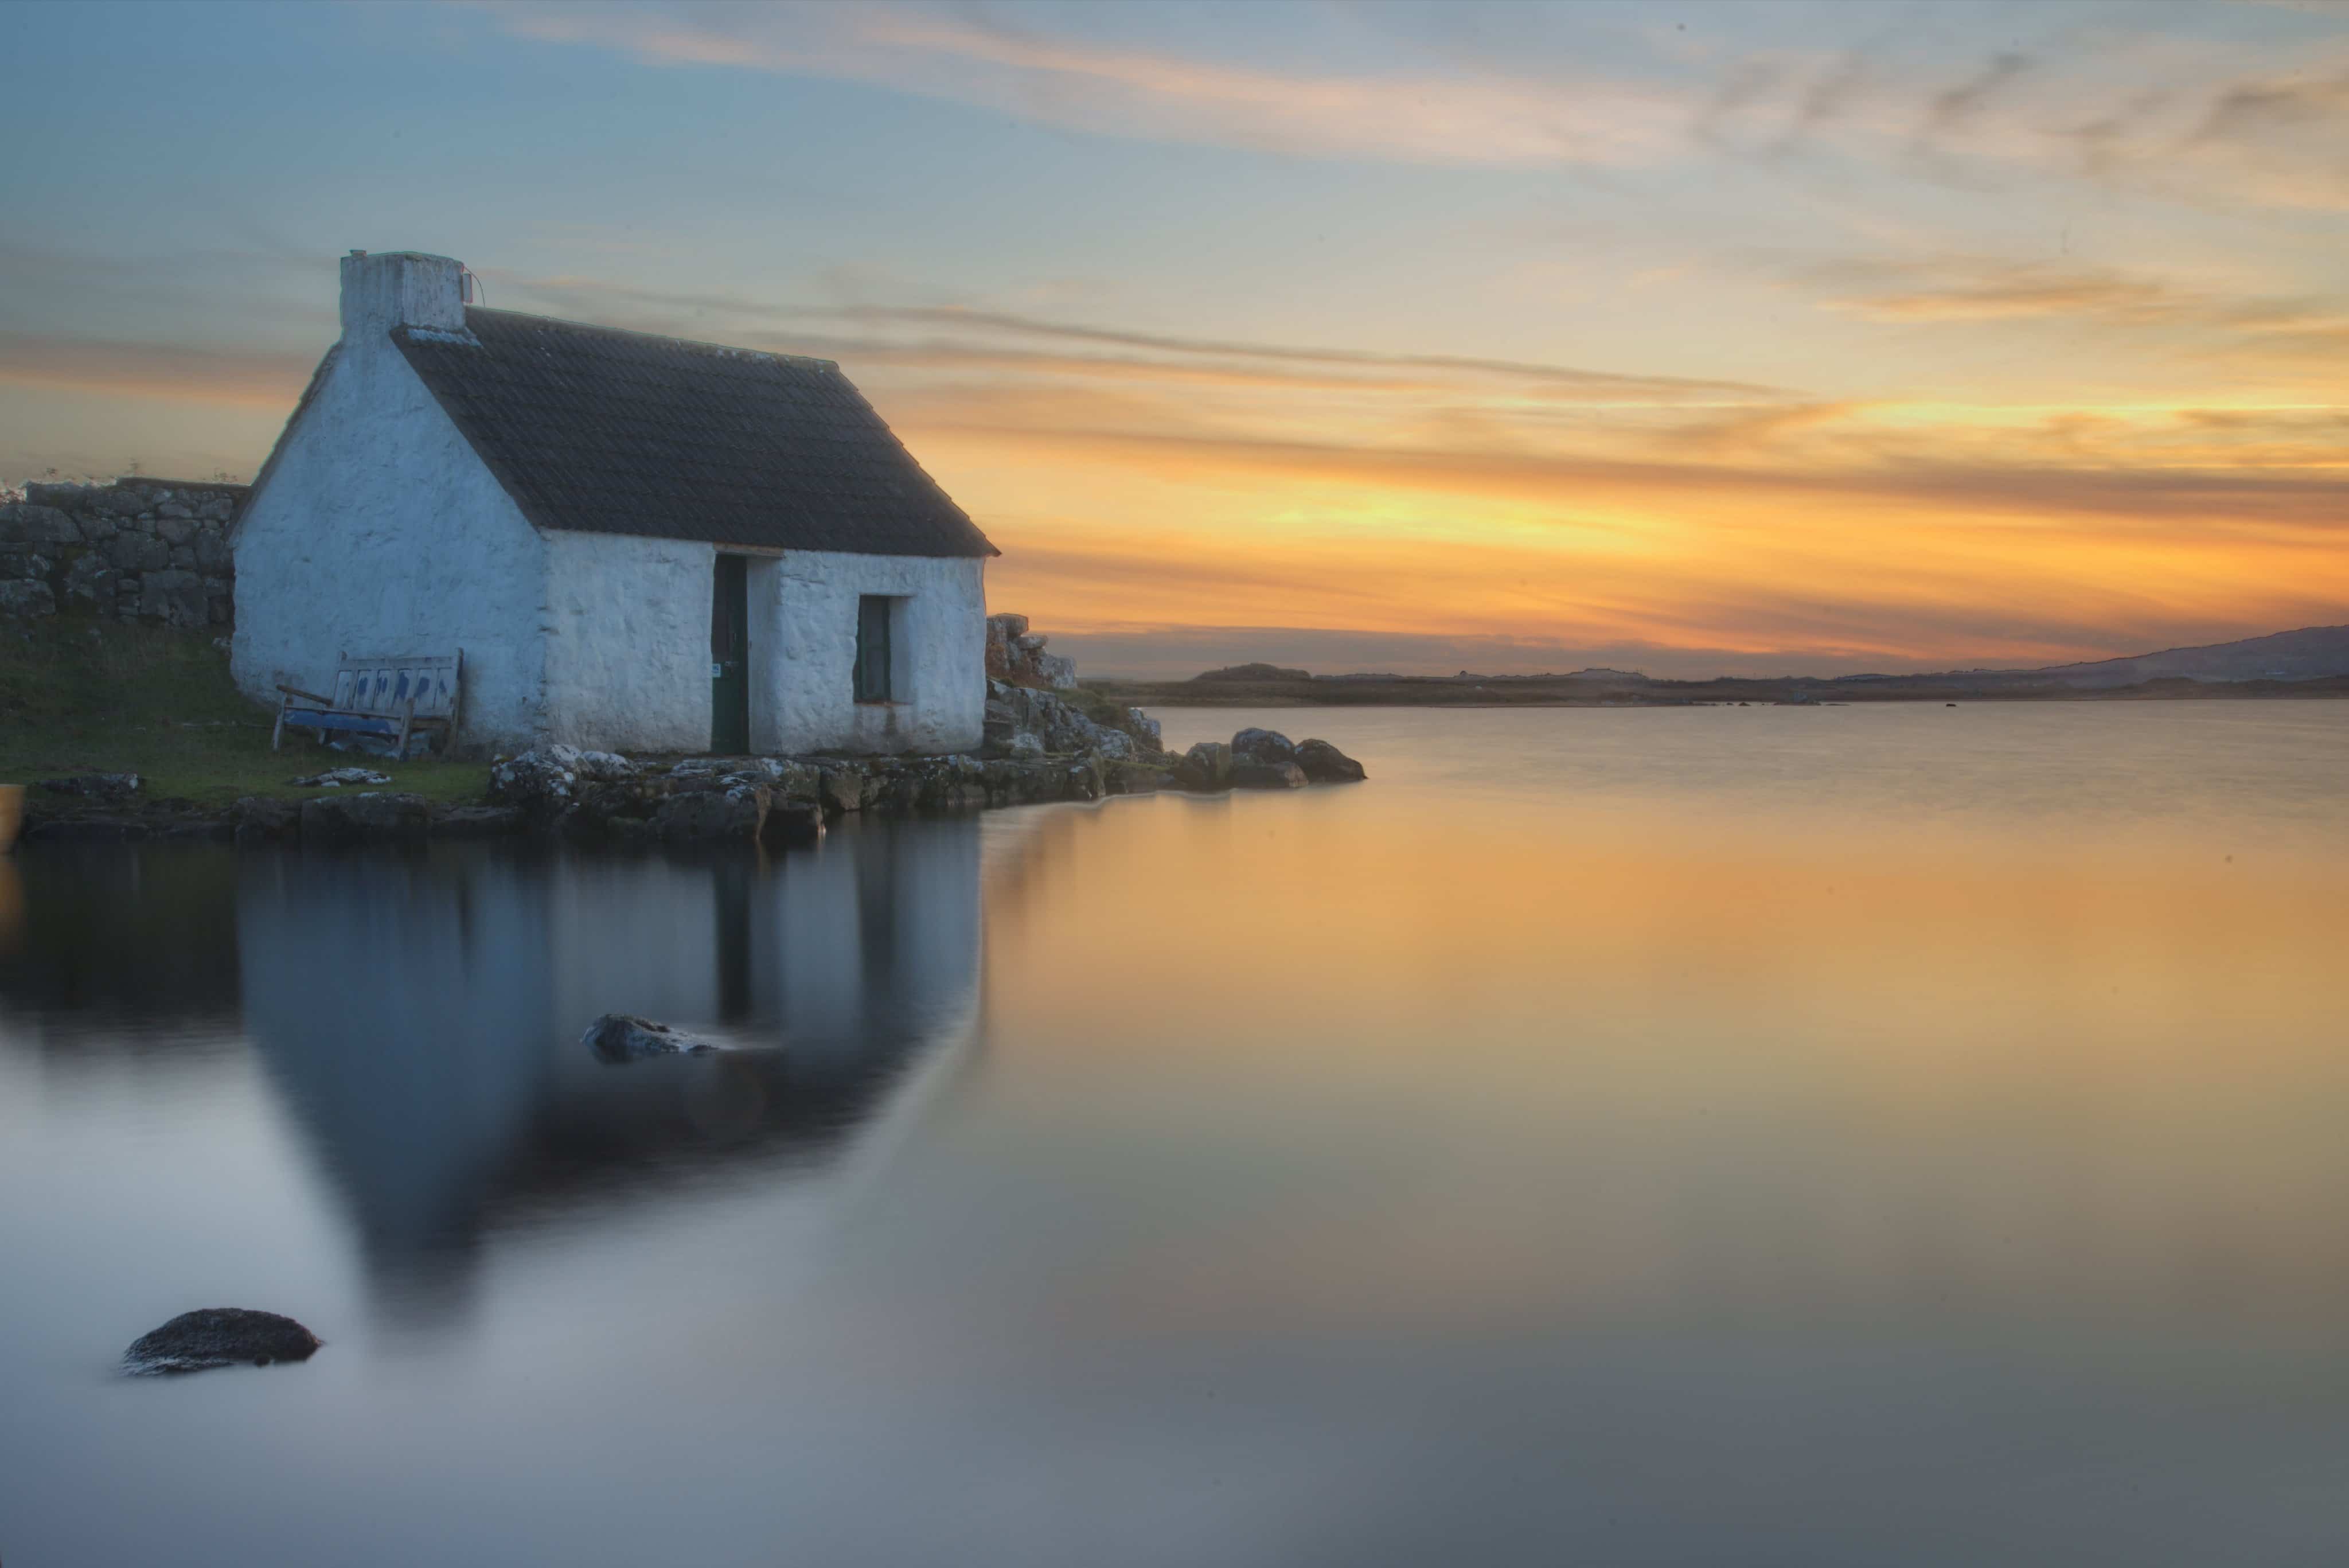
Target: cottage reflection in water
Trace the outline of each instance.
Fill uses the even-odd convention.
[[[607,1208],[690,1183],[831,1165],[881,1115],[917,1059],[935,1045],[966,1043],[976,1019],[979,947],[979,828],[972,821],[876,823],[778,859],[578,858],[470,849],[422,855],[98,857],[27,866],[27,901],[48,915],[40,939],[0,969],[7,1000],[41,1019],[46,1050],[117,1045],[140,1013],[184,1029],[191,1013],[242,1014],[243,1031],[348,1210],[381,1310],[404,1320],[461,1309],[481,1236],[510,1219],[542,1222],[567,1206]],[[683,1024],[735,1050],[606,1066],[579,1044],[589,1021],[615,1010]],[[143,922],[205,961],[152,971],[145,987],[100,986],[53,957],[116,954],[138,933],[91,927]],[[76,900],[70,887],[104,888],[103,896]]]

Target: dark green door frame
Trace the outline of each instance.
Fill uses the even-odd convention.
[[[712,724],[710,750],[719,755],[740,755],[749,753],[748,605],[746,556],[721,554],[716,556],[711,621]]]

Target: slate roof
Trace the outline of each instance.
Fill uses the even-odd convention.
[[[524,514],[537,526],[781,548],[941,557],[985,556],[1000,553],[922,468],[835,364],[469,306],[464,334],[401,326],[390,334],[406,358]]]

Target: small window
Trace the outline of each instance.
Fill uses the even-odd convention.
[[[895,600],[891,597],[868,595],[860,597],[854,675],[854,697],[858,702],[888,702],[896,697],[892,641]]]

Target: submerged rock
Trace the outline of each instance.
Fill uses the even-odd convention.
[[[525,825],[523,815],[518,806],[465,806],[445,810],[432,816],[429,829],[434,836],[464,837],[499,836],[521,832]]]
[[[1268,789],[1303,788],[1309,781],[1302,769],[1295,762],[1271,762],[1244,761],[1234,764],[1230,781],[1234,788]]]
[[[244,1363],[265,1366],[275,1361],[306,1361],[323,1343],[301,1324],[280,1314],[246,1309],[208,1308],[185,1313],[134,1341],[122,1356],[122,1370],[131,1376],[176,1374]]]
[[[1353,782],[1366,779],[1366,773],[1361,763],[1345,754],[1333,744],[1320,739],[1309,739],[1296,744],[1295,760],[1309,780],[1318,783]]]
[[[582,1043],[602,1062],[616,1064],[662,1055],[710,1053],[720,1049],[716,1044],[660,1023],[635,1015],[607,1013],[596,1019],[583,1034]]]
[[[654,818],[655,830],[664,838],[671,842],[721,840],[753,840],[760,836],[767,820],[772,797],[770,789],[762,784],[737,784],[720,789],[709,789],[671,795],[659,808]]]
[[[352,795],[311,797],[301,804],[299,819],[301,834],[305,842],[332,843],[366,839],[410,839],[422,837],[430,830],[430,804],[421,794],[369,791]]]

